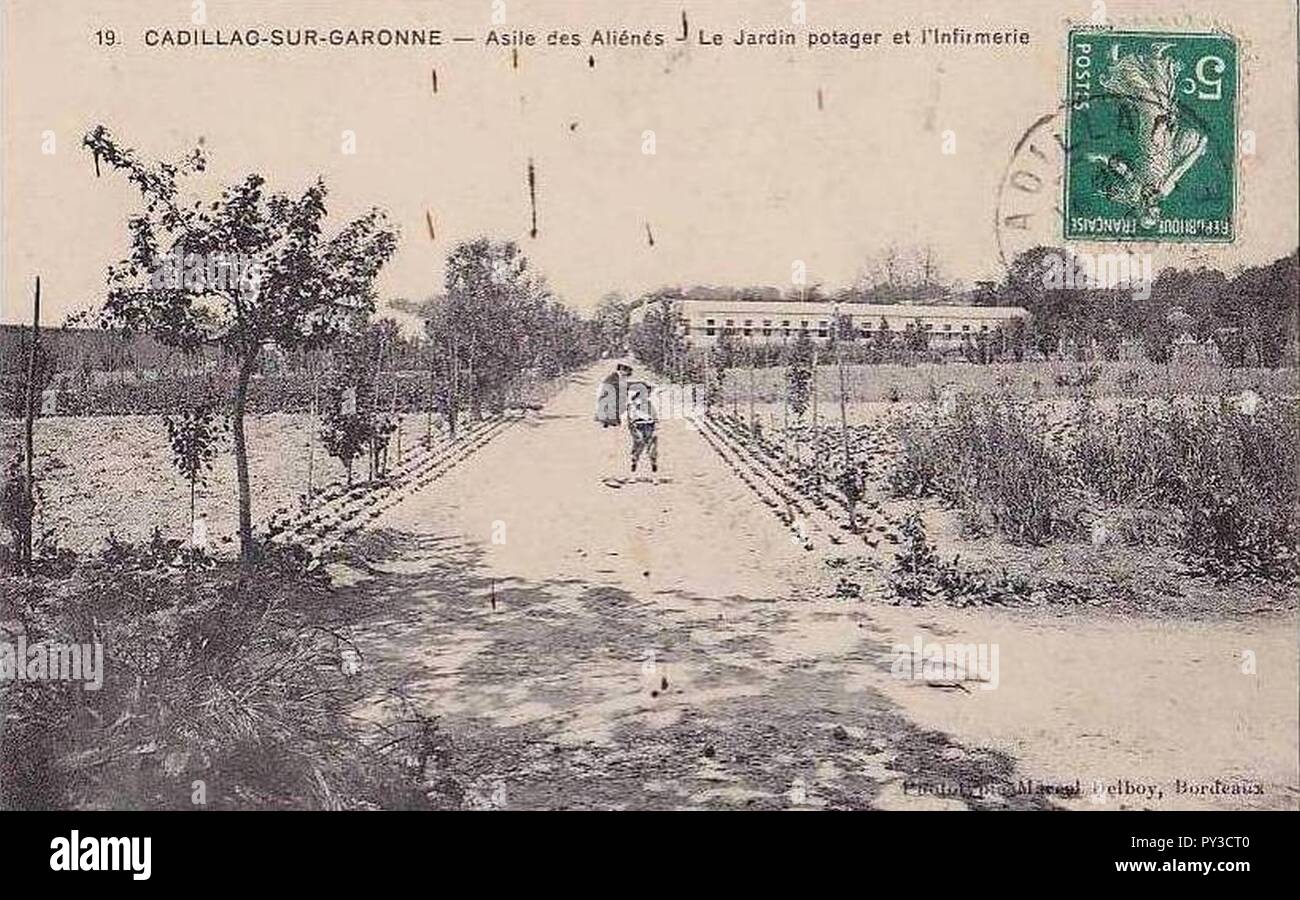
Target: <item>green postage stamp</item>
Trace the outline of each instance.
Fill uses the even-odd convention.
[[[1238,59],[1236,41],[1227,34],[1078,30],[1070,32],[1063,237],[1070,240],[1228,242],[1235,238],[1236,154]]]

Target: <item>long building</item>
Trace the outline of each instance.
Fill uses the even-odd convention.
[[[763,343],[778,343],[796,339],[803,332],[814,340],[827,340],[835,327],[837,315],[851,320],[857,338],[867,338],[886,328],[896,336],[913,327],[929,333],[931,346],[959,345],[968,337],[973,339],[982,333],[988,334],[1017,319],[1028,319],[1029,311],[1019,307],[856,303],[682,299],[673,302],[683,334],[690,345],[712,346],[724,332],[736,335],[739,339]]]

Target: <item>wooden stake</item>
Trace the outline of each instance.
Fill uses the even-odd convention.
[[[35,500],[34,495],[34,403],[36,360],[40,338],[40,309],[41,287],[40,276],[36,276],[35,283],[32,335],[28,356],[25,415],[25,464],[24,501],[26,506],[23,517],[25,523],[24,546],[20,548],[20,561],[25,571],[29,571],[32,563]]]
[[[395,372],[392,396],[392,413],[396,426],[396,445],[395,449],[396,465],[400,467],[402,459],[402,448],[401,444],[402,426],[402,421],[398,414],[397,404],[398,394],[398,378]]]
[[[854,533],[858,531],[855,512],[856,498],[851,494],[857,490],[850,476],[852,463],[849,435],[847,423],[847,386],[841,348],[837,342],[836,350],[838,371],[840,384],[840,404],[842,437],[843,443],[845,482],[842,488],[848,502],[848,509],[850,530]]]

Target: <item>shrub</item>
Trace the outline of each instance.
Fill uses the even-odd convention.
[[[1028,579],[1011,575],[1005,570],[993,571],[963,567],[958,556],[949,561],[943,561],[928,539],[923,522],[918,514],[912,512],[901,525],[903,547],[896,555],[890,578],[890,591],[896,603],[915,606],[937,601],[959,606],[985,605],[1023,602],[1031,596],[1032,586]]]
[[[1066,416],[1056,422],[1020,403],[985,398],[977,403],[963,398],[950,416],[920,411],[895,426],[901,450],[887,480],[896,497],[936,497],[964,511],[974,522],[989,522],[1014,542],[1040,543],[1074,534],[1079,515],[1090,507],[1124,507],[1128,533],[1146,523],[1159,534],[1129,535],[1141,543],[1160,543],[1172,535],[1180,553],[1198,569],[1223,580],[1247,576],[1287,581],[1300,574],[1297,555],[1300,452],[1300,410],[1294,401],[1278,398],[1247,404],[1235,399],[1129,402],[1105,411],[1088,402],[1070,407]]]
[[[917,413],[900,423],[895,432],[902,451],[887,478],[896,496],[937,496],[949,505],[964,508],[992,524],[1015,542],[1040,544],[1069,533],[1074,527],[1063,503],[1065,468],[1061,454],[1048,443],[1045,418],[1032,414],[1028,406],[1005,399],[959,397],[950,416],[931,411]]]

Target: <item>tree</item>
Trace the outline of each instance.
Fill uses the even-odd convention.
[[[1300,310],[1297,306],[1297,293],[1300,288],[1300,250],[1267,265],[1247,268],[1227,285],[1222,295],[1225,324],[1239,328],[1244,342],[1243,362],[1271,367],[1280,366],[1289,347],[1294,352],[1298,339]]]
[[[177,417],[165,416],[164,420],[173,454],[173,465],[189,484],[190,532],[193,536],[196,508],[196,487],[206,481],[206,472],[210,471],[217,452],[217,442],[220,435],[220,430],[215,412],[209,405],[201,403]]]
[[[905,327],[903,338],[905,347],[909,353],[915,355],[924,353],[928,350],[930,341],[930,332],[926,329],[922,321],[919,317]]]
[[[347,487],[352,487],[354,462],[372,440],[373,429],[367,418],[354,403],[350,405],[344,403],[341,394],[326,409],[322,422],[321,439],[327,453],[336,458],[345,466]]]
[[[882,316],[879,323],[879,326],[874,336],[873,342],[876,348],[883,352],[887,353],[893,346],[893,336],[891,328],[886,317]]]
[[[627,350],[630,327],[630,318],[627,300],[620,293],[612,292],[602,297],[594,313],[594,325],[601,353],[610,357],[622,356]]]
[[[1142,332],[1142,342],[1145,355],[1150,361],[1161,364],[1169,363],[1172,357],[1173,343],[1175,336],[1174,328],[1165,316],[1156,316],[1148,321]]]
[[[349,436],[341,439],[344,445],[354,433],[362,433],[369,456],[371,478],[381,476],[384,472],[390,438],[397,427],[395,417],[384,412],[387,403],[382,374],[390,359],[398,356],[405,341],[395,320],[388,318],[370,321],[359,318],[337,337],[333,355],[333,369],[327,381],[327,391],[333,406],[342,406],[344,394],[350,392],[349,417],[357,419],[360,424],[334,422]]]
[[[150,334],[165,345],[190,350],[217,345],[235,361],[236,385],[231,421],[237,477],[241,555],[246,561],[254,556],[245,413],[250,384],[265,348],[314,349],[329,345],[349,319],[374,311],[374,279],[395,250],[397,237],[377,207],[342,226],[332,237],[324,236],[327,189],[319,178],[297,197],[265,191],[265,178],[255,173],[221,190],[219,198],[206,202],[182,197],[182,180],[203,172],[207,161],[198,148],[178,163],[141,161],[134,150],[120,145],[101,124],[85,135],[83,143],[96,159],[123,173],[140,194],[144,209],[129,220],[130,255],[109,269],[102,325]]]
[[[4,473],[0,480],[0,527],[9,537],[8,546],[0,545],[0,564],[10,564],[17,570],[26,570],[32,565],[30,555],[35,518],[35,503],[38,492],[29,489],[29,484],[24,475],[25,460],[19,455],[7,460]]]
[[[790,408],[800,420],[809,408],[813,387],[813,366],[815,350],[810,337],[806,331],[801,331],[790,350],[786,373],[786,387]]]
[[[885,303],[919,300],[934,300],[951,295],[954,285],[945,280],[933,248],[929,246],[904,248],[891,244],[866,261],[860,272],[856,286],[856,293],[868,302]]]
[[[708,360],[708,381],[705,391],[706,409],[711,410],[713,406],[720,404],[723,399],[723,389],[728,369],[734,367],[739,355],[740,342],[733,331],[724,330],[710,349]]]
[[[629,347],[636,358],[657,373],[670,376],[674,373],[675,365],[685,353],[684,339],[680,332],[680,316],[674,305],[675,294],[662,290],[646,296],[642,301],[645,305],[646,311],[642,321],[631,327],[628,339]]]

